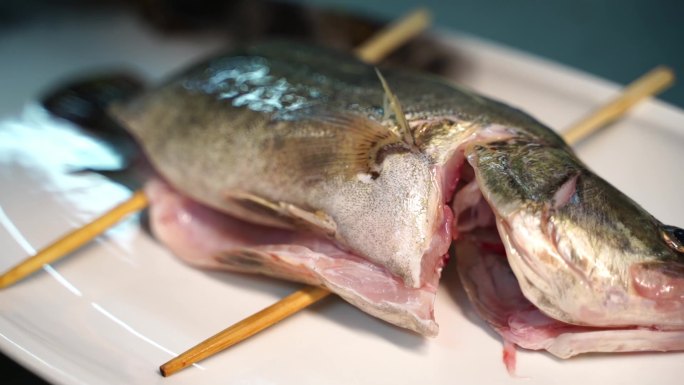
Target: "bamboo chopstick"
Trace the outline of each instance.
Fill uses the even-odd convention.
[[[159,367],[163,377],[169,376],[193,364],[240,342],[286,318],[292,314],[332,294],[326,289],[314,286],[307,286],[293,293],[272,305],[250,316],[209,338],[178,356]]]
[[[270,309],[277,307],[283,311],[274,323],[307,307],[330,294],[326,289],[307,286],[265,309],[231,326],[188,350],[177,357],[160,366],[160,371],[163,376],[169,376],[182,369],[223,350],[255,334],[271,325],[259,321],[262,316],[268,316]],[[611,102],[595,110],[579,123],[573,126],[562,135],[568,144],[573,145],[617,118],[639,101],[650,95],[654,95],[673,83],[674,77],[669,69],[662,67],[658,67],[628,85],[620,96]],[[245,333],[242,329],[251,322],[259,322],[258,329]],[[314,290],[319,296],[308,296],[309,301],[293,300]]]
[[[608,124],[622,116],[628,109],[643,99],[649,96],[655,95],[669,87],[674,83],[674,72],[669,68],[660,66],[653,69],[631,83],[623,90],[621,94],[612,101],[598,108],[576,123],[568,130],[563,133],[564,139],[570,144],[574,144],[585,138],[600,128]]]
[[[21,262],[0,276],[0,288],[4,288],[36,271],[46,264],[53,262],[84,245],[117,223],[129,214],[137,212],[145,208],[148,204],[147,198],[142,191],[136,191],[131,197],[101,216],[86,225],[67,234],[29,258]]]
[[[425,9],[420,8],[415,10],[389,25],[370,38],[359,47],[354,50],[354,54],[360,59],[368,63],[377,63],[397,48],[421,32],[430,24],[431,16],[429,12]]]
[[[160,366],[160,372],[164,377],[169,376],[199,361],[228,348],[291,315],[328,296],[330,293],[327,289],[313,286],[306,286],[272,305],[222,331],[198,344]],[[392,51],[422,31],[429,25],[431,15],[424,9],[418,9],[408,14],[385,28],[354,51],[361,60],[372,64],[376,63]]]

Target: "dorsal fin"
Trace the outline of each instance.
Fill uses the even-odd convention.
[[[397,97],[391,90],[385,79],[379,70],[380,69],[375,68],[376,73],[381,83],[384,90],[385,117],[388,118],[387,107],[388,105],[393,112],[398,125],[399,135],[402,141],[407,144],[412,151],[416,150],[415,141],[400,103]]]

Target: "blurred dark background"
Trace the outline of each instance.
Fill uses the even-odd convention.
[[[626,84],[659,64],[671,66],[680,77],[684,72],[684,2],[676,0],[558,0],[550,1],[528,0],[460,0],[450,1],[428,0],[396,0],[392,1],[356,0],[229,1],[225,0],[103,0],[94,3],[78,0],[4,0],[0,5],[0,39],[3,28],[37,17],[50,17],[57,10],[120,6],[127,6],[157,28],[173,33],[190,33],[194,31],[228,29],[236,36],[304,35],[320,20],[315,27],[329,35],[339,29],[356,31],[350,44],[361,40],[371,29],[348,24],[331,16],[340,13],[363,17],[366,22],[393,20],[419,5],[433,10],[435,27],[457,31],[480,37],[572,67],[621,84]],[[659,98],[684,108],[684,85],[677,84]],[[315,8],[328,9],[334,12],[301,11],[301,4]]]
[[[531,0],[460,0],[450,1],[428,0],[421,1],[399,0],[388,2],[365,0],[305,0],[310,5],[343,7],[347,10],[356,10],[385,19],[394,18],[419,5],[433,10],[435,27],[457,31],[480,37],[530,53],[607,79],[625,85],[658,64],[670,66],[680,78],[684,79],[684,0],[555,0],[551,1]],[[679,107],[684,107],[684,80],[679,81],[676,85],[659,97]]]
[[[0,3],[0,40],[6,30],[15,30],[35,18],[49,18],[64,12],[78,12],[86,9],[126,7],[156,28],[166,33],[192,33],[209,30],[215,31],[226,30],[231,34],[253,38],[268,35],[305,35],[311,32],[311,23],[318,24],[319,33],[328,37],[344,32],[349,38],[336,44],[353,46],[371,34],[381,21],[391,20],[418,6],[426,7],[434,13],[434,26],[480,37],[572,67],[621,84],[626,84],[657,65],[663,64],[672,67],[678,76],[684,77],[684,1],[610,0],[566,0],[546,1],[524,0],[468,0],[446,1],[430,0],[421,2],[408,0],[381,1],[365,0],[311,0],[283,2],[210,0],[112,0],[93,2],[74,0],[6,0]],[[39,384],[43,382],[1,354],[0,369],[3,384]],[[684,81],[662,94],[660,98],[679,107],[684,107]],[[414,66],[434,70],[434,63],[426,59]],[[301,10],[301,4],[330,11]],[[363,16],[360,22],[348,22],[358,15]]]

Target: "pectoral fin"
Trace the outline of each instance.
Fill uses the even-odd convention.
[[[242,209],[251,213],[256,222],[273,225],[280,227],[300,229],[323,235],[329,238],[334,239],[337,233],[337,226],[334,220],[329,215],[322,211],[318,210],[313,211],[307,210],[290,203],[278,201],[272,201],[250,193],[241,191],[233,191],[226,195],[232,203],[236,204]]]
[[[317,131],[327,133],[324,135],[298,138],[296,145],[292,148],[297,152],[296,156],[301,161],[297,166],[309,173],[311,177],[343,175],[348,178],[355,178],[362,174],[375,177],[381,172],[382,150],[392,147],[402,148],[406,147],[401,138],[394,131],[378,122],[366,117],[351,113],[323,113],[309,115],[305,122]]]

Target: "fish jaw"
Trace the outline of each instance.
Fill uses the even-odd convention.
[[[624,274],[616,277],[601,264],[602,258],[594,258],[591,254],[581,259],[576,257],[578,250],[594,250],[582,232],[573,236],[558,230],[555,238],[549,238],[548,227],[553,227],[552,223],[543,224],[541,218],[521,211],[506,218],[497,219],[498,229],[508,253],[509,261],[514,272],[520,279],[521,289],[543,312],[556,319],[569,323],[580,325],[612,327],[637,326],[667,328],[684,328],[684,301],[677,291],[681,290],[682,279],[678,277],[669,277],[655,270],[644,268],[642,263],[627,265]],[[583,261],[588,264],[584,267],[577,261]],[[625,258],[622,254],[610,258]],[[641,282],[641,286],[635,287],[634,282]],[[605,249],[599,252],[611,252]]]
[[[580,354],[602,352],[606,353],[652,351],[684,351],[684,330],[661,330],[656,328],[631,326],[607,328],[576,325],[563,322],[553,318],[543,312],[525,297],[509,264],[502,243],[500,249],[491,246],[500,242],[497,231],[493,226],[487,229],[479,229],[458,239],[455,246],[457,266],[461,281],[478,314],[494,328],[507,343],[531,350],[545,350],[560,358],[569,358]]]

